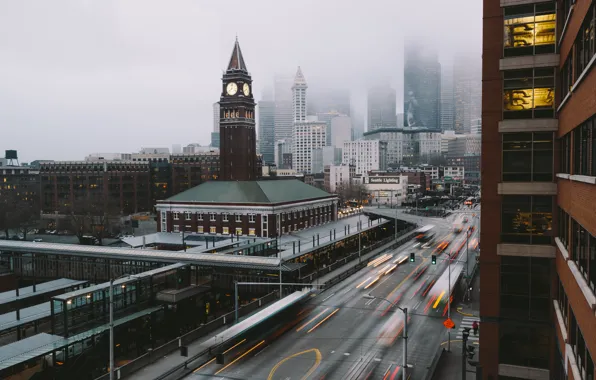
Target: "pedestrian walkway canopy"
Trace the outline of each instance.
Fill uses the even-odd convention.
[[[218,254],[192,253],[146,249],[135,249],[119,247],[91,246],[51,243],[41,243],[17,241],[0,241],[0,253],[7,252],[35,253],[60,256],[73,256],[114,259],[128,261],[140,261],[170,263],[178,262],[202,266],[225,267],[266,270],[279,266],[280,259],[275,257],[241,256]]]

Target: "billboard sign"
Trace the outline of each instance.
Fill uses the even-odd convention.
[[[364,183],[367,184],[400,184],[400,177],[364,177]]]

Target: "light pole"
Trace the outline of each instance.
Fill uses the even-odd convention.
[[[359,265],[361,262],[361,230],[360,232],[361,226],[361,214],[362,210],[360,207],[358,215],[358,229],[357,227],[358,233],[358,249],[359,261]],[[361,194],[361,190],[359,193],[359,202],[361,206],[361,198],[362,200]]]
[[[404,313],[404,328],[403,337],[404,341],[403,362],[403,366],[404,370],[402,374],[403,375],[402,379],[405,380],[407,379],[407,341],[408,337],[407,335],[408,313],[407,308],[402,308],[398,306],[394,303],[387,299],[386,298],[373,296],[370,294],[365,294],[362,298],[371,299],[377,299],[382,300],[388,302],[391,306],[396,308],[400,310]]]
[[[125,277],[132,278],[139,278],[134,275],[125,274],[115,279],[110,279],[109,296],[109,339],[110,343],[109,358],[109,379],[114,380],[114,372],[115,374],[114,365],[115,367],[114,360],[114,321],[113,316],[114,292],[113,287],[114,281]]]
[[[186,252],[185,235],[185,227],[183,227],[181,232],[182,240],[182,241],[184,252]]]
[[[449,253],[448,264],[448,286],[449,292],[451,289],[451,272],[450,268],[451,258],[451,253]],[[450,319],[450,311],[451,307],[450,306],[451,298],[451,294],[448,294],[448,319]],[[450,352],[450,347],[451,341],[450,336],[451,329],[448,329],[448,344],[447,351]]]
[[[466,231],[466,281],[469,281],[469,243],[470,227],[468,227],[468,229]]]

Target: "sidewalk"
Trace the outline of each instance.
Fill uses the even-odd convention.
[[[479,317],[479,305],[480,297],[479,276],[477,273],[472,284],[471,301],[465,303],[461,302],[456,308],[456,313],[452,312],[451,316],[457,326],[452,333],[451,352],[444,352],[438,364],[432,379],[435,380],[462,380],[462,344],[461,331],[463,327],[471,327],[469,320],[477,320]],[[475,351],[476,353],[473,359],[466,359],[466,362],[471,361],[479,361],[480,351],[480,345],[478,340],[471,334],[467,344],[472,345],[476,347]],[[476,369],[467,362],[466,367],[467,367],[466,380],[476,380]],[[445,349],[448,346],[444,345]]]

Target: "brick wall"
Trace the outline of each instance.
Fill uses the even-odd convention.
[[[480,287],[482,291],[482,298],[491,302],[480,302],[480,309],[483,353],[480,358],[483,369],[483,379],[498,378],[499,346],[499,327],[498,323],[500,291],[500,259],[497,255],[496,248],[499,241],[501,200],[497,193],[497,185],[500,181],[501,173],[501,139],[498,129],[498,123],[502,118],[502,87],[499,63],[503,49],[503,19],[499,1],[491,0],[484,0],[483,12],[482,87],[482,121],[483,129],[481,145],[482,155],[491,159],[481,160],[482,192],[481,234],[482,248],[482,254],[480,258]]]
[[[596,186],[590,184],[574,181],[559,179],[558,184],[558,200],[560,207],[564,209],[568,214],[585,228],[594,236],[596,236]]]
[[[596,70],[592,69],[578,86],[561,110],[559,114],[559,131],[558,136],[560,137],[566,134],[593,115],[596,114]]]

